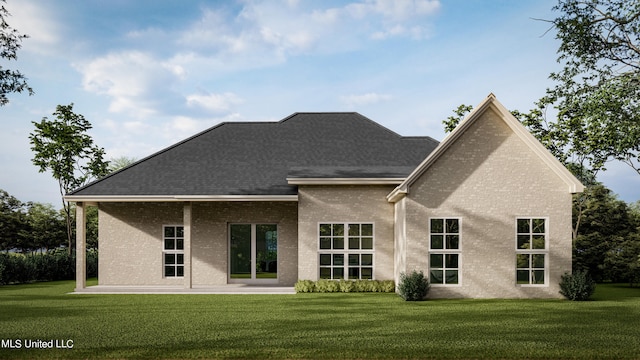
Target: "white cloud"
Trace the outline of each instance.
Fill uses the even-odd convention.
[[[358,95],[349,95],[341,97],[341,101],[350,107],[358,106],[369,105],[382,102],[391,100],[393,97],[387,94],[369,93]]]
[[[186,97],[187,105],[191,107],[199,107],[214,113],[228,112],[233,106],[245,102],[240,97],[233,93],[228,92],[220,94],[193,94]]]
[[[22,42],[23,50],[36,53],[46,53],[55,50],[61,39],[61,29],[58,23],[53,20],[53,12],[48,10],[48,4],[42,3],[36,3],[25,1],[12,1],[4,6],[11,14],[7,21],[12,28],[18,30],[20,34],[25,34],[30,37]]]
[[[109,107],[109,111],[117,113],[125,112],[135,117],[142,118],[155,114],[162,101],[166,99],[171,90],[172,84],[184,76],[184,69],[176,64],[165,63],[154,58],[149,54],[137,51],[127,51],[129,52],[112,53],[105,56],[96,58],[85,64],[75,66],[83,75],[83,88],[87,91],[98,94],[110,96],[111,100]]]
[[[347,5],[346,8],[355,18],[361,18],[373,14],[382,15],[386,20],[399,21],[404,21],[408,19],[418,17],[424,15],[430,15],[436,12],[440,9],[440,0],[366,0],[364,1]]]

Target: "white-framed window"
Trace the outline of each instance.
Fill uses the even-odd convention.
[[[184,227],[180,225],[165,225],[163,228],[163,277],[184,277]]]
[[[543,217],[518,217],[516,220],[516,284],[524,286],[548,285],[547,277],[548,273],[547,269],[548,255],[548,219]]]
[[[429,218],[429,279],[431,284],[436,286],[441,285],[460,285],[461,240],[461,218]]]
[[[335,223],[320,223],[318,227],[319,251],[319,273],[321,279],[373,279],[374,255],[374,223]]]

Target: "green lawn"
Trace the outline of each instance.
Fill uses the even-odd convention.
[[[640,290],[614,285],[599,285],[594,301],[580,303],[558,300],[443,300],[409,303],[392,294],[214,295],[67,295],[73,288],[74,282],[55,282],[0,287],[0,340],[4,340],[4,348],[0,348],[0,358],[332,358],[576,358],[640,358]],[[61,344],[73,339],[73,349],[25,349],[26,340],[58,340]],[[23,348],[9,349],[7,340],[21,340]]]

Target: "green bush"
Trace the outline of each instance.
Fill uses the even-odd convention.
[[[3,277],[3,273],[5,269],[5,265],[3,261],[2,260],[2,254],[0,254],[0,285],[4,284]]]
[[[383,280],[379,282],[380,286],[380,292],[391,293],[391,292],[395,292],[395,282],[392,280]]]
[[[341,292],[350,293],[348,292],[353,292],[355,287],[354,284],[354,282],[349,280],[340,280],[339,283],[339,288]]]
[[[36,281],[45,281],[68,280],[75,279],[75,265],[76,261],[75,254],[69,255],[66,249],[58,249],[45,253],[25,254],[0,254],[0,284],[11,284],[26,283]],[[91,250],[87,253],[86,264],[88,277],[97,277],[98,273],[98,255],[97,250]]]
[[[560,288],[560,293],[566,298],[573,301],[586,301],[592,296],[595,291],[596,285],[595,281],[590,276],[587,271],[576,271],[574,274],[566,273],[561,277]]]
[[[296,293],[311,293],[315,291],[315,284],[313,281],[309,280],[298,280],[294,286]]]
[[[422,271],[418,272],[414,270],[413,272],[407,275],[405,272],[401,273],[400,278],[400,283],[398,287],[398,292],[401,297],[406,301],[419,301],[424,300],[429,290],[430,285],[428,281],[425,277]]]
[[[86,273],[88,278],[97,278],[98,276],[98,250],[96,249],[91,249],[87,251],[86,266]],[[74,273],[75,271],[75,263],[74,265]]]
[[[339,290],[339,284],[337,281],[329,280],[320,280],[316,282],[316,291],[322,293],[327,293],[338,292]]]
[[[395,292],[395,282],[391,280],[335,280],[321,279],[316,282],[309,280],[300,280],[293,286],[297,293],[314,292],[326,293],[335,292],[342,292],[346,293],[351,292]]]

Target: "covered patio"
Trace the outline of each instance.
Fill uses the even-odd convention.
[[[293,287],[275,286],[263,286],[240,284],[227,284],[229,285],[207,286],[194,286],[190,288],[171,286],[126,286],[104,285],[98,285],[81,288],[77,288],[71,294],[88,294],[92,295],[99,294],[235,294],[242,295],[271,294],[290,295],[296,293]]]

